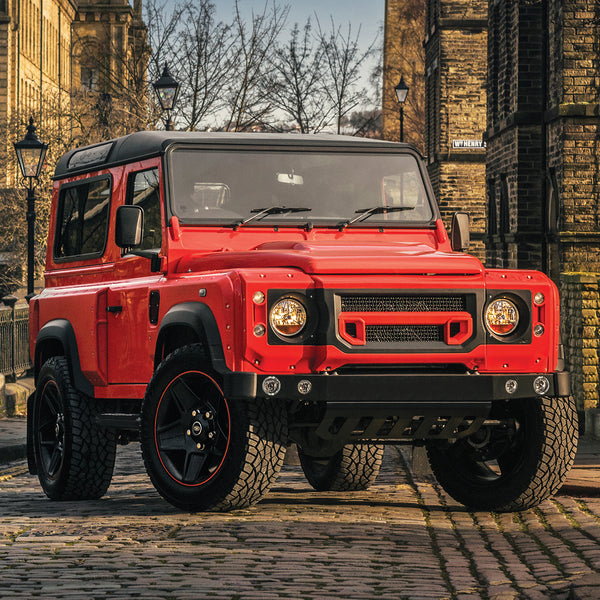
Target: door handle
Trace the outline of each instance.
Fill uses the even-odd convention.
[[[123,309],[124,308],[120,305],[114,305],[112,306],[108,306],[106,307],[106,311],[110,313],[121,313]]]

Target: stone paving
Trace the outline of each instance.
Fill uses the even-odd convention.
[[[318,493],[311,490],[297,466],[286,466],[273,490],[257,507],[225,514],[186,514],[174,509],[156,494],[143,470],[138,445],[134,444],[120,449],[115,476],[107,496],[98,502],[50,502],[42,493],[36,478],[27,474],[23,461],[0,467],[0,598],[224,598],[233,600],[286,598],[301,599],[488,599],[492,600],[594,598],[599,587],[588,587],[585,596],[576,595],[573,586],[595,581],[600,571],[600,497],[560,495],[534,510],[518,514],[471,513],[458,505],[427,478],[414,479],[397,449],[388,448],[378,483],[365,493]]]

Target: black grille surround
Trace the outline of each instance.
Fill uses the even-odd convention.
[[[404,289],[342,288],[300,289],[270,289],[267,293],[267,311],[283,296],[305,297],[310,314],[310,328],[300,336],[285,338],[278,337],[269,326],[267,336],[269,346],[289,345],[334,346],[347,355],[392,354],[453,354],[469,352],[479,345],[486,343],[486,335],[481,316],[486,297],[484,289],[476,285],[467,289],[457,286],[453,288],[440,288],[428,290],[409,288]],[[402,313],[469,313],[472,323],[472,335],[460,344],[450,345],[445,342],[443,328],[432,314],[432,323],[425,318],[418,323],[403,324],[386,321],[385,313]],[[372,322],[367,325],[364,332],[365,345],[352,345],[340,335],[339,322],[344,313],[366,314]],[[345,329],[352,335],[356,335],[350,322]],[[450,335],[454,334],[452,325]]]
[[[485,300],[484,290],[442,289],[434,290],[430,293],[423,293],[423,290],[395,290],[387,291],[376,290],[332,290],[330,298],[335,308],[331,325],[334,329],[335,340],[334,344],[348,354],[390,353],[405,354],[447,353],[452,354],[470,351],[486,339],[480,319],[481,309]],[[446,344],[444,325],[440,325],[438,313],[469,313],[472,325],[472,335],[460,344]],[[344,324],[344,313],[353,313],[360,317],[361,313],[365,314],[364,343],[351,344],[349,338],[353,337],[354,329],[353,324]],[[402,323],[386,322],[386,313],[420,313],[421,318],[425,313],[432,313],[432,322],[422,321],[418,323]],[[339,332],[340,322],[346,331]],[[453,335],[454,327],[452,323],[450,335]],[[377,322],[381,316],[381,323]]]

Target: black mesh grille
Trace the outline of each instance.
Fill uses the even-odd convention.
[[[384,295],[380,296],[341,296],[341,312],[443,312],[462,311],[466,310],[465,296],[417,296]]]
[[[374,343],[422,342],[433,342],[444,341],[443,327],[435,325],[370,325],[366,327],[366,341]]]

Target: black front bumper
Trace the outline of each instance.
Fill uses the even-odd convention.
[[[549,374],[415,374],[351,374],[279,375],[275,376],[240,373],[230,373],[224,376],[224,390],[226,397],[244,399],[267,397],[290,402],[292,406],[320,406],[317,419],[303,418],[303,411],[295,412],[295,422],[290,424],[296,431],[296,437],[309,429],[324,443],[336,448],[345,443],[367,441],[388,442],[459,438],[474,434],[490,417],[493,402],[537,397],[533,384],[539,376],[547,379],[548,388],[543,396],[570,396],[569,372],[558,372]],[[310,381],[310,391],[303,394],[298,390],[302,381]]]
[[[268,396],[263,388],[265,380],[276,376],[281,388],[272,397],[283,400],[296,401],[324,401],[328,403],[361,404],[391,403],[484,402],[535,397],[534,383],[537,377],[545,377],[548,381],[548,389],[543,396],[570,396],[570,381],[568,371],[551,373],[516,374],[436,374],[335,374],[261,375],[254,373],[224,373],[224,392],[226,397],[244,399]],[[309,381],[312,389],[306,394],[299,393],[298,386],[301,381]],[[514,392],[509,393],[506,386]]]

